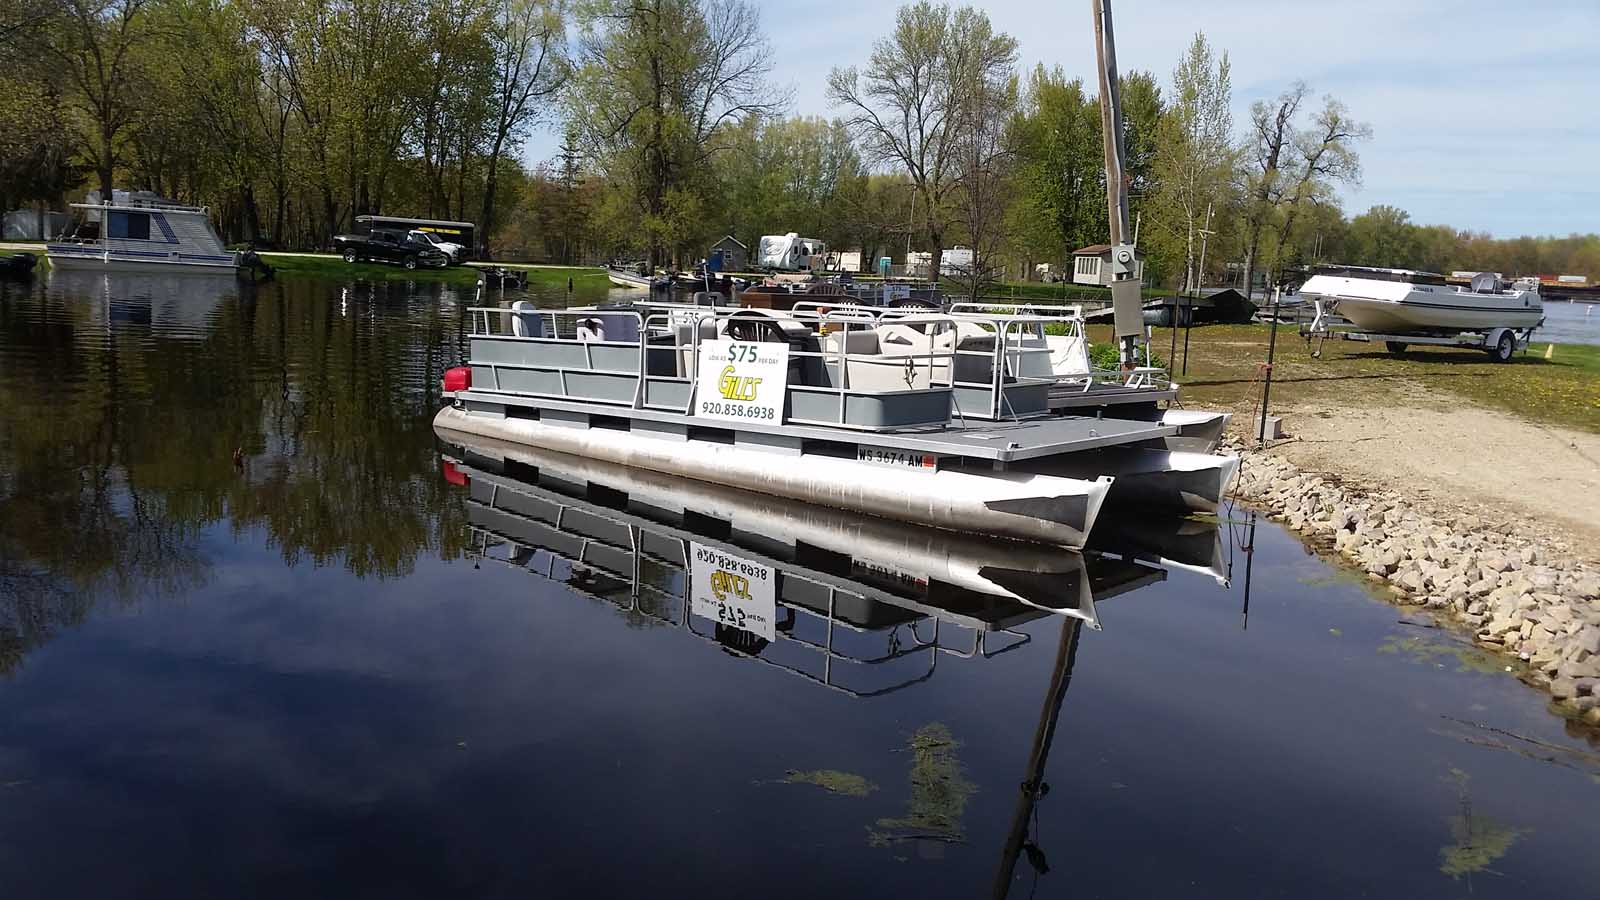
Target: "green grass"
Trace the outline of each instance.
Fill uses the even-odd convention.
[[[336,256],[296,256],[264,255],[263,259],[273,268],[279,278],[308,277],[347,281],[406,281],[475,284],[479,273],[470,267],[420,268],[409,271],[398,265],[366,262],[360,263],[348,263]]]
[[[1280,327],[1273,376],[1273,403],[1298,404],[1325,400],[1346,405],[1415,403],[1419,392],[1435,392],[1491,408],[1501,409],[1533,421],[1600,433],[1600,346],[1557,344],[1545,360],[1550,344],[1536,343],[1507,363],[1495,363],[1481,350],[1413,346],[1401,356],[1392,355],[1381,345],[1329,340],[1324,346],[1321,358],[1314,358],[1294,327]],[[1269,333],[1267,326],[1208,326],[1192,329],[1188,375],[1178,374],[1183,358],[1183,334],[1178,332],[1174,377],[1184,385],[1184,400],[1248,413],[1261,393],[1260,366],[1266,361]],[[1171,346],[1171,330],[1155,329],[1154,349],[1164,356]],[[1091,339],[1109,340],[1109,327],[1092,326]]]
[[[338,257],[330,255],[307,256],[266,254],[263,258],[272,266],[280,278],[308,277],[345,281],[406,281],[475,284],[480,274],[480,268],[475,265],[441,268],[420,268],[409,271],[398,265],[371,262],[347,263]],[[533,266],[525,264],[501,263],[504,268],[524,271],[531,283],[563,287],[570,277],[576,286],[602,284],[608,280],[604,270],[595,268]]]
[[[1087,301],[1110,302],[1109,289],[1066,283],[1047,284],[1039,282],[997,282],[984,289],[983,296],[989,299],[1012,298],[1019,300],[1052,300],[1063,303],[1074,303]],[[940,285],[948,295],[954,297],[965,292],[961,285],[947,279]]]
[[[33,271],[36,274],[49,271],[50,263],[44,251],[44,246],[41,241],[36,249],[0,249],[0,256],[11,256],[23,253],[30,253],[36,257],[37,261]]]

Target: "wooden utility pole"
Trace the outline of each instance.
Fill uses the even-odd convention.
[[[1145,335],[1136,251],[1130,231],[1124,144],[1112,14],[1109,0],[1091,0],[1097,55],[1110,240],[1110,265],[1114,331],[1119,341],[1121,362],[1126,372],[1137,366],[1138,348]]]
[[[1116,66],[1114,33],[1109,0],[1092,0],[1100,97],[1105,172],[1110,231],[1110,242],[1113,246],[1123,243],[1129,234],[1129,208],[1124,179],[1124,141],[1121,125],[1120,89]]]

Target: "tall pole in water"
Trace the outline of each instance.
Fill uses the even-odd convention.
[[[1111,286],[1115,333],[1120,345],[1120,355],[1125,369],[1137,365],[1137,350],[1144,333],[1143,314],[1138,280],[1136,276],[1136,254],[1130,231],[1119,81],[1116,66],[1114,32],[1110,0],[1091,0],[1095,33],[1111,252]]]

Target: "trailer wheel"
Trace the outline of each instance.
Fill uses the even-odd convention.
[[[1398,356],[1404,354],[1408,346],[1407,343],[1400,341],[1386,341],[1385,344],[1387,350],[1392,354]]]
[[[343,256],[344,262],[353,264],[357,262],[358,257],[355,249],[350,248],[345,250]]]
[[[1488,351],[1493,361],[1502,363],[1508,362],[1514,354],[1516,341],[1512,333],[1507,330],[1502,331],[1493,348]]]

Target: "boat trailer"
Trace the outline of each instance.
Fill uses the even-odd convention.
[[[1408,333],[1404,334],[1385,333],[1360,330],[1341,317],[1325,309],[1321,300],[1316,300],[1314,320],[1300,328],[1300,334],[1311,348],[1312,358],[1320,358],[1326,340],[1330,338],[1371,343],[1382,342],[1390,353],[1401,356],[1410,345],[1444,346],[1483,350],[1496,362],[1507,362],[1518,352],[1527,350],[1534,331],[1543,324],[1543,319],[1536,325],[1526,328],[1500,327],[1451,333],[1429,334]]]

